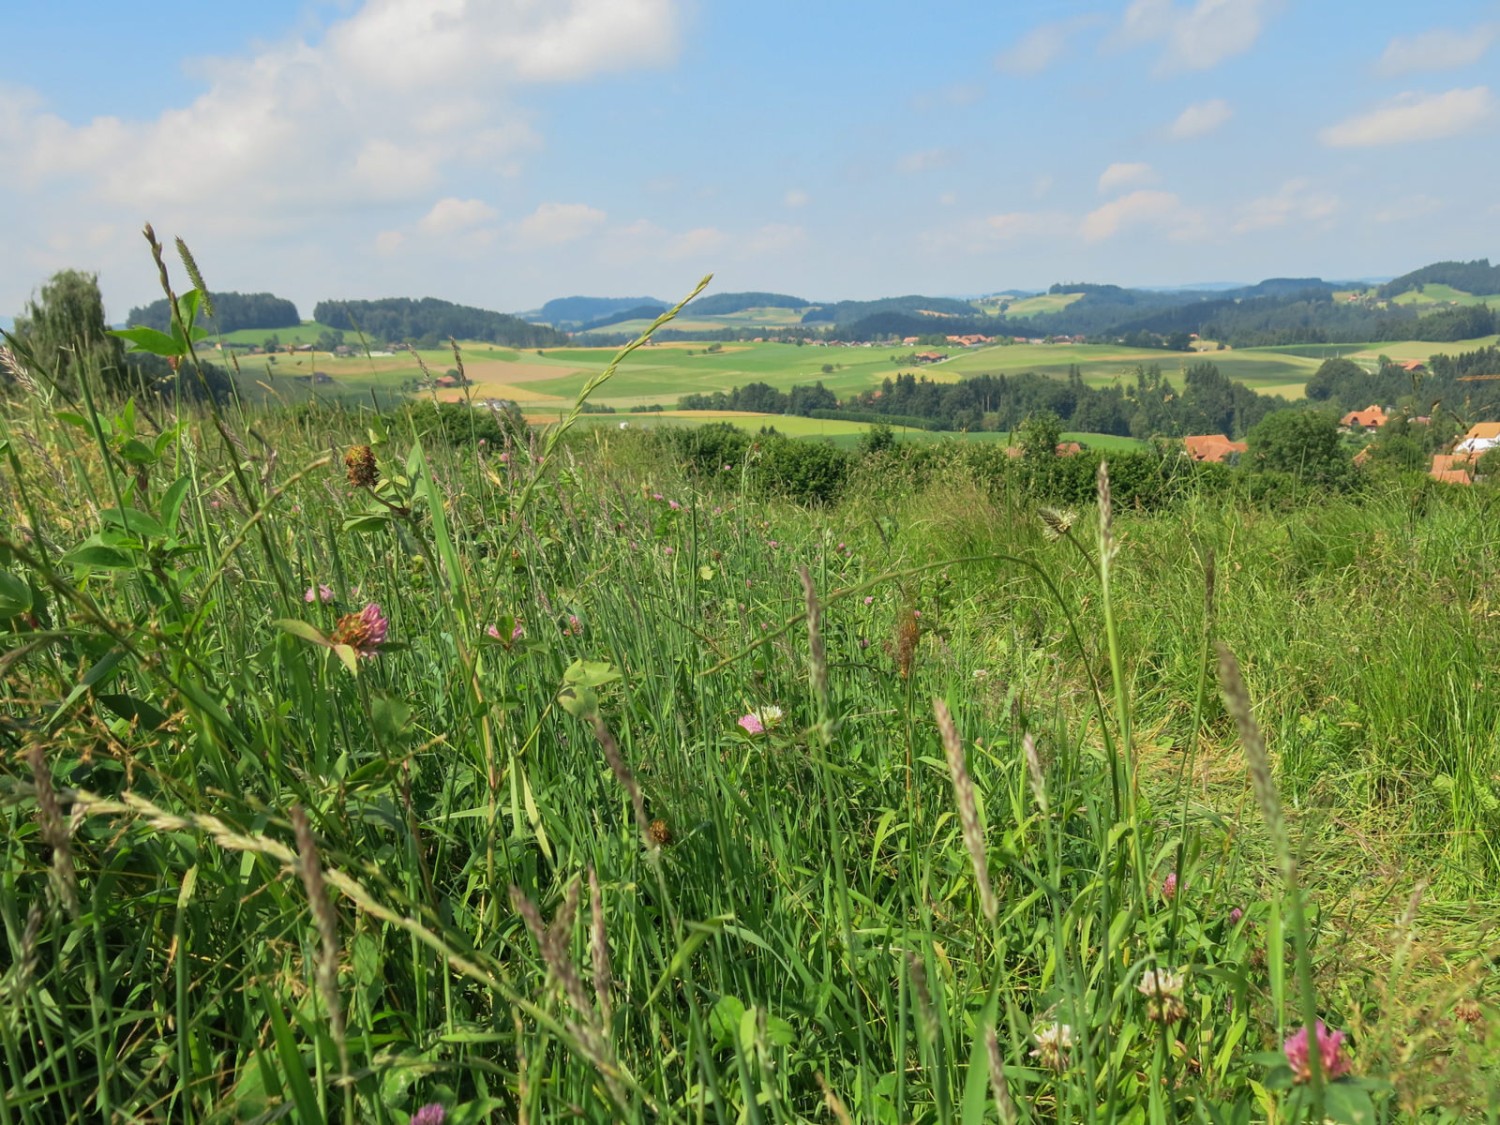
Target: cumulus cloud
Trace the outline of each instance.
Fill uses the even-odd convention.
[[[1456,89],[1440,94],[1405,93],[1377,108],[1323,129],[1319,135],[1324,144],[1333,147],[1364,147],[1449,137],[1472,130],[1492,118],[1496,107],[1495,99],[1487,87],[1478,86],[1466,89]]]
[[[1228,121],[1232,115],[1232,109],[1224,99],[1212,99],[1190,105],[1174,120],[1168,131],[1170,137],[1175,140],[1188,140],[1207,135],[1215,131]]]
[[[1172,0],[1132,0],[1124,14],[1117,38],[1123,45],[1159,44],[1163,51],[1157,68],[1164,72],[1210,69],[1227,59],[1248,51],[1260,37],[1268,18],[1279,5],[1279,0],[1199,0],[1182,6]]]
[[[1391,76],[1418,71],[1438,71],[1454,69],[1474,64],[1486,53],[1495,40],[1500,24],[1483,24],[1468,30],[1434,29],[1413,36],[1392,38],[1375,67],[1382,75]]]
[[[1099,192],[1105,194],[1117,191],[1125,187],[1154,183],[1157,177],[1150,164],[1144,163],[1117,163],[1110,164],[1101,175],[1097,187]]]
[[[1011,46],[999,53],[995,60],[996,67],[1003,72],[1018,75],[1032,75],[1042,72],[1062,55],[1070,39],[1083,30],[1098,22],[1094,17],[1083,16],[1037,26],[1025,34]]]
[[[1137,190],[1103,205],[1084,216],[1079,226],[1079,235],[1087,242],[1097,242],[1111,238],[1126,228],[1142,225],[1164,226],[1172,219],[1185,217],[1185,209],[1181,200],[1175,193],[1158,190]]]
[[[493,207],[478,199],[461,199],[454,197],[447,197],[437,201],[429,211],[417,224],[420,230],[429,235],[447,235],[473,227],[495,217],[496,213]]]
[[[342,226],[356,244],[370,247],[383,218],[433,198],[453,179],[512,174],[520,157],[541,143],[519,101],[528,86],[565,82],[670,62],[679,50],[678,0],[367,0],[324,27],[320,36],[293,37],[238,56],[199,61],[189,73],[204,84],[197,96],[145,120],[106,115],[75,123],[50,112],[33,95],[0,90],[0,160],[7,169],[10,193],[29,209],[29,225],[63,226],[82,212],[117,222],[121,231],[113,259],[134,260],[134,231],[146,217],[228,257],[268,260],[274,249],[281,266],[316,253],[305,232]],[[453,217],[430,216],[439,227]]]
[[[1313,222],[1328,219],[1338,211],[1341,203],[1336,195],[1316,190],[1306,179],[1294,179],[1286,182],[1274,193],[1256,199],[1245,205],[1233,227],[1234,232],[1240,234],[1283,226],[1294,220]]]
[[[557,245],[578,240],[598,230],[605,223],[607,216],[602,210],[580,203],[544,202],[535,211],[520,221],[516,230],[522,242],[532,245]]]
[[[991,253],[998,244],[1064,238],[1071,234],[1076,226],[1075,220],[1065,212],[1053,210],[1003,212],[959,221],[922,233],[921,242],[929,252],[943,254],[972,254]]]

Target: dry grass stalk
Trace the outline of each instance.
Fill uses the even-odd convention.
[[[822,1073],[818,1072],[815,1079],[823,1093],[825,1104],[840,1125],[853,1125],[851,1116],[843,1102],[827,1083]]]
[[[909,974],[913,991],[916,1001],[917,1012],[924,1032],[930,1041],[937,1034],[937,1020],[924,967],[920,959],[913,953],[908,953],[907,957]]]
[[[820,720],[825,726],[825,739],[829,736],[826,726],[831,716],[828,687],[827,656],[821,633],[821,608],[817,599],[815,587],[808,568],[804,565],[799,570],[805,597],[807,626],[809,641],[809,663],[812,688],[818,703]]]
[[[77,918],[80,911],[76,876],[71,849],[68,819],[64,816],[52,783],[52,776],[41,745],[33,741],[26,754],[32,773],[38,809],[38,824],[43,840],[52,850],[52,876],[58,894],[70,917]]]
[[[1114,553],[1114,543],[1112,531],[1112,503],[1107,461],[1101,461],[1098,469],[1097,480],[1097,489],[1100,525],[1100,538],[1101,560],[1106,562],[1112,558]]]
[[[1049,812],[1049,804],[1046,791],[1044,770],[1038,749],[1030,732],[1023,734],[1023,752],[1027,768],[1029,781],[1040,811],[1045,815]]]
[[[593,722],[594,733],[601,746],[607,761],[617,781],[629,796],[637,825],[643,841],[649,850],[655,851],[659,846],[651,830],[651,822],[647,816],[643,796],[639,785],[633,773],[625,762],[618,743],[601,718],[595,716]]]
[[[985,1039],[988,1067],[993,1096],[1003,1125],[1014,1125],[1019,1119],[1019,1113],[1009,1091],[1004,1072],[1003,1061],[995,1030],[988,1026],[985,1030]]]
[[[998,912],[998,905],[990,881],[983,833],[979,820],[973,783],[965,764],[963,747],[950,712],[943,700],[935,699],[933,705],[955,792],[964,842],[972,861],[979,890],[982,911],[987,921],[994,925]]]
[[[612,1025],[612,970],[600,886],[595,869],[591,863],[588,868],[591,919],[590,938],[591,955],[594,975],[594,989],[603,1024],[607,1028]]]
[[[1253,718],[1249,695],[1237,660],[1228,646],[1221,642],[1216,645],[1219,661],[1219,675],[1227,709],[1235,721],[1246,755],[1253,789],[1274,844],[1281,872],[1290,886],[1295,880],[1295,863],[1263,736]]]
[[[328,1013],[333,1037],[339,1052],[341,1072],[346,1081],[349,1076],[348,1057],[343,1016],[337,978],[340,950],[337,913],[328,895],[316,843],[305,811],[299,804],[291,808],[291,821],[298,850],[297,868],[308,896],[315,925],[320,937],[320,952],[315,964],[315,982]]]

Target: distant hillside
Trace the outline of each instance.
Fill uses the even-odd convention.
[[[1311,278],[1274,278],[1265,280],[1257,284],[1224,291],[1214,296],[1243,299],[1271,296],[1288,297],[1299,297],[1311,293],[1331,294],[1340,287],[1320,278]]]
[[[701,316],[727,315],[753,308],[779,308],[796,309],[805,308],[816,303],[799,297],[776,293],[748,291],[744,292],[711,294],[701,297],[694,301],[684,310],[686,314]]]
[[[362,332],[367,338],[384,342],[409,342],[422,346],[437,346],[450,338],[485,341],[515,347],[531,348],[561,345],[569,341],[566,334],[553,328],[529,323],[509,315],[457,304],[434,298],[389,298],[375,301],[320,301],[314,308],[314,319],[336,330]]]
[[[1434,263],[1402,275],[1379,287],[1378,296],[1388,299],[1429,284],[1443,285],[1472,294],[1482,295],[1500,293],[1500,267],[1492,266],[1486,257],[1469,262],[1447,261]]]
[[[968,302],[947,298],[909,295],[866,301],[842,301],[812,309],[801,318],[804,324],[831,323],[839,325],[850,324],[878,314],[893,313],[927,317],[927,330],[934,331],[941,327],[945,317],[973,318],[977,311]]]
[[[650,314],[653,318],[669,305],[665,302],[651,297],[601,297],[573,296],[549,300],[539,311],[539,319],[553,326],[577,326],[605,319],[624,311],[650,306],[656,310]]]
[[[267,293],[215,292],[211,294],[215,314],[212,318],[201,315],[198,324],[212,332],[227,333],[244,329],[271,329],[295,327],[301,323],[297,308],[292,301]],[[145,326],[169,333],[171,315],[167,300],[163,298],[145,307],[131,309],[126,320],[132,326]]]
[[[639,320],[654,321],[664,311],[664,307],[653,303],[649,303],[621,310],[584,324],[574,330],[578,333],[588,333],[626,322]]]

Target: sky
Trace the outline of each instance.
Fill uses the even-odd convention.
[[[1500,0],[982,0],[759,0],[273,0],[215,6],[176,0],[6,0],[7,61],[0,86],[0,316],[14,315],[57,269],[97,271],[111,321],[161,294],[140,228],[187,240],[211,288],[290,296],[307,318],[316,300],[426,296],[517,312],[564,295],[679,297],[710,272],[714,291],[771,290],[823,301],[916,293],[963,296],[1077,280],[1149,287],[1310,275],[1334,279],[1391,276],[1441,258],[1500,257]]]

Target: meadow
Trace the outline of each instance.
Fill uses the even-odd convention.
[[[1087,503],[1058,507],[1048,461],[1015,462],[981,443],[913,442],[862,459],[836,502],[809,508],[754,490],[757,449],[701,472],[661,432],[563,421],[501,442],[421,428],[407,411],[239,404],[227,413],[165,414],[58,385],[11,357],[21,374],[0,417],[4,480],[0,914],[11,959],[0,977],[0,1121],[372,1121],[447,1121],[1006,1122],[1495,1121],[1500,1098],[1494,980],[1500,706],[1500,598],[1488,490],[1379,479],[1357,494],[1253,500],[1226,471],[1201,478],[1125,454]],[[598,372],[581,394],[623,392],[645,347]]]

